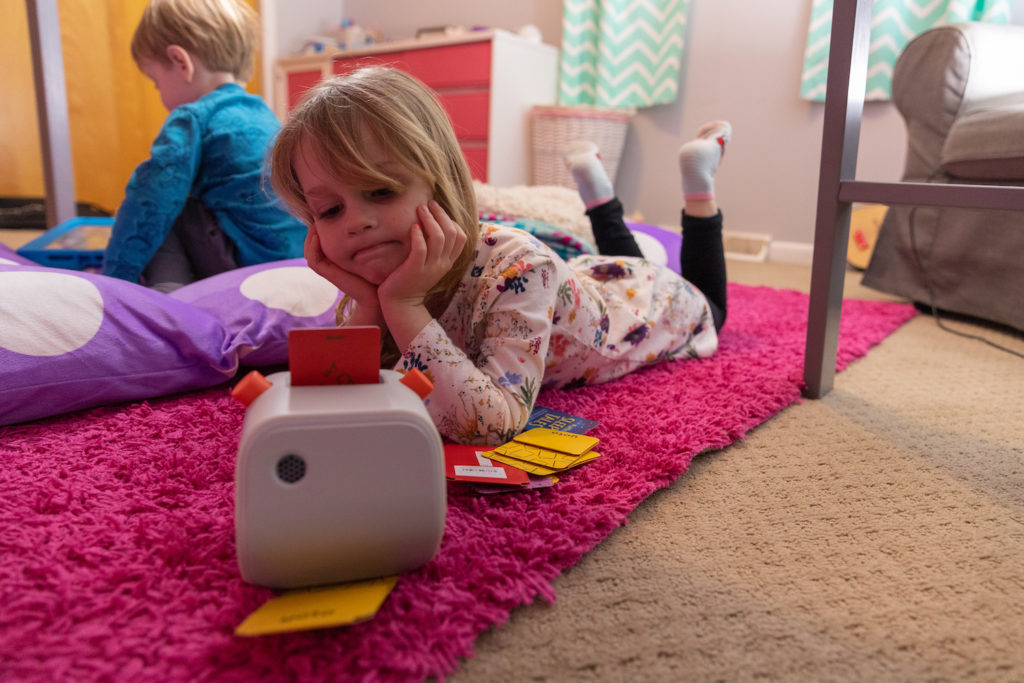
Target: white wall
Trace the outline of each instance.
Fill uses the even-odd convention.
[[[692,0],[678,100],[674,103],[643,110],[632,121],[615,187],[628,212],[640,211],[649,223],[677,225],[681,200],[675,150],[707,120],[719,118],[731,120],[735,133],[717,180],[717,194],[726,216],[726,230],[765,233],[782,242],[812,243],[821,139],[823,105],[799,100],[799,87],[811,0]],[[388,39],[411,38],[418,27],[448,24],[469,26],[478,25],[515,30],[526,23],[538,26],[546,43],[560,46],[562,3],[555,0],[519,0],[515,2],[480,2],[476,0],[343,0],[293,0],[277,9],[290,22],[311,21],[307,34],[321,29],[310,20],[341,4],[344,15],[363,25],[379,27]],[[901,117],[890,103],[868,103],[865,108],[858,164],[858,179],[887,181],[899,179],[904,161],[905,134]],[[1013,0],[1015,23],[1024,23],[1024,0]]]
[[[263,35],[262,69],[263,95],[268,104],[273,107],[273,64],[276,57],[295,53],[300,50],[306,38],[340,25],[343,8],[343,0],[261,0],[260,7]]]
[[[556,0],[432,0],[425,2],[418,0],[343,0],[345,16],[362,25],[376,27],[382,31],[385,38],[394,40],[412,38],[418,28],[447,25],[470,27],[483,26],[513,31],[526,24],[533,24],[541,30],[543,42],[558,46],[561,40],[562,1]]]
[[[263,0],[263,4],[277,4],[276,32],[280,54],[290,54],[300,50],[306,38],[339,26],[343,15],[344,1],[338,0]]]

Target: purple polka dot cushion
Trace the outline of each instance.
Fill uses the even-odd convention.
[[[647,260],[667,267],[677,273],[681,272],[680,259],[680,253],[682,238],[679,232],[670,231],[655,225],[627,221],[626,225],[633,235],[641,251]]]
[[[287,363],[287,334],[292,328],[333,326],[339,291],[309,269],[302,258],[239,269],[183,287],[169,295],[103,275],[39,266],[6,251],[0,251],[0,390],[0,424],[10,424],[115,402],[148,398],[216,385],[234,377],[241,365],[258,366]]]
[[[237,269],[188,285],[171,293],[171,298],[187,303],[218,318],[229,331],[242,365],[254,367],[287,363],[287,333],[292,328],[330,327],[335,325],[335,309],[341,294],[335,287],[308,268],[304,259],[299,258]]]
[[[0,243],[0,265],[34,265],[34,262],[21,256],[4,244]]]
[[[217,384],[232,378],[239,363],[228,330],[220,320],[203,310],[134,284],[96,274],[20,264],[0,254],[0,424],[9,424],[113,402],[153,397]]]

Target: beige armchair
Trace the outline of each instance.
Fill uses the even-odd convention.
[[[996,185],[1024,185],[1024,27],[973,23],[944,26],[929,31],[911,40],[897,62],[893,77],[893,99],[906,124],[908,141],[903,181],[949,184],[949,194],[960,191],[951,184]],[[927,206],[892,206],[887,214],[863,280],[864,285],[943,310],[978,317],[1024,330],[1024,211]]]

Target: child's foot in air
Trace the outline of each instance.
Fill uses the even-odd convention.
[[[682,145],[679,151],[679,163],[682,181],[684,200],[714,198],[714,178],[731,136],[731,125],[725,121],[713,121],[701,127],[696,138]]]
[[[605,203],[614,198],[614,189],[599,156],[599,150],[594,143],[587,141],[576,141],[569,144],[563,156],[567,169],[571,172],[581,198],[586,208],[590,209]]]
[[[715,197],[715,176],[731,136],[731,125],[725,121],[713,121],[701,127],[696,138],[682,145],[678,155],[686,213],[692,216],[709,217],[718,214],[718,207]]]

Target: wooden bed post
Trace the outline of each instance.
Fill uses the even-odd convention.
[[[34,70],[34,77],[45,187],[46,222],[48,229],[77,215],[71,157],[67,100],[57,0],[26,0],[27,13]]]

